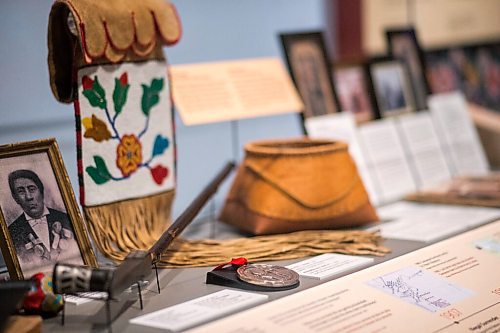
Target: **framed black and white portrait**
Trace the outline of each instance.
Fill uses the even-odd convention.
[[[96,260],[67,174],[55,139],[37,141],[0,146],[0,241],[2,251],[11,279],[25,279],[38,272],[51,272],[56,262],[95,266]]]
[[[414,99],[410,83],[406,66],[402,61],[390,58],[379,58],[371,61],[369,68],[371,83],[377,106],[380,117],[384,118],[412,112],[415,111]]]
[[[415,98],[415,104],[416,110],[423,110],[427,108],[427,97],[430,91],[426,76],[426,70],[423,52],[419,45],[416,33],[414,29],[408,28],[410,29],[390,30],[386,31],[386,33],[390,54],[394,58],[399,59],[405,63],[408,70],[409,77]]]
[[[339,105],[331,77],[330,62],[328,58],[323,38],[322,32],[308,32],[306,33],[280,34],[280,37],[291,76],[303,100],[305,107],[303,114],[305,118],[330,114],[339,112]]]

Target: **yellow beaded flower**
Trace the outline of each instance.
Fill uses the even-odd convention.
[[[123,135],[121,141],[117,147],[117,158],[116,162],[117,166],[125,177],[136,171],[142,162],[142,149],[141,144],[137,137],[133,134],[129,135]]]

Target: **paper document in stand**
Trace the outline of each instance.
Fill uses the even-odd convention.
[[[418,112],[420,113],[404,115],[398,118],[398,129],[408,153],[416,174],[417,184],[419,188],[435,185],[447,180],[451,179],[451,173],[449,168],[432,120],[429,112]]]
[[[360,143],[366,157],[368,169],[375,184],[376,188],[380,189],[380,196],[383,203],[391,202],[400,199],[408,193],[415,191],[417,187],[413,174],[406,156],[403,144],[400,139],[394,119],[387,119],[369,123],[360,127],[359,131]]]
[[[434,95],[429,98],[428,102],[435,125],[436,123],[437,132],[444,144],[445,153],[447,153],[453,169],[454,175],[483,175],[488,173],[489,167],[486,156],[468,110],[468,106],[464,96],[459,92],[446,94]]]
[[[282,62],[277,58],[261,58],[248,60],[178,65],[171,68],[174,101],[185,125],[194,125],[256,117],[303,111],[303,104]]]

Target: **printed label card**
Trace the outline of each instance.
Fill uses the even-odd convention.
[[[487,159],[478,135],[468,111],[467,103],[462,93],[458,92],[453,93],[434,95],[429,98],[428,102],[435,125],[450,159],[453,169],[454,175],[483,175],[488,173],[489,167]]]

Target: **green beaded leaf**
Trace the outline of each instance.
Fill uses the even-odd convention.
[[[115,85],[113,93],[114,111],[115,109],[116,114],[119,114],[122,110],[125,103],[126,103],[128,91],[130,86],[128,83],[124,85],[122,83],[118,78],[115,78]]]
[[[162,77],[161,79],[153,79],[151,85],[151,89],[154,91],[159,93],[163,88],[164,81]]]
[[[95,167],[93,166],[89,166],[85,169],[88,174],[96,184],[100,185],[105,183],[109,181],[112,177],[107,167],[103,158],[97,155],[96,154],[93,158],[96,165]]]
[[[100,84],[96,75],[94,78],[94,80],[92,85],[92,89],[84,90],[83,89],[83,94],[88,100],[91,105],[91,106],[100,108],[101,109],[105,109],[106,107],[106,101],[105,92],[103,88]]]
[[[154,78],[150,85],[143,84],[141,85],[143,89],[143,93],[141,101],[142,112],[147,116],[149,116],[150,111],[152,107],[159,103],[159,94],[163,88],[164,84],[163,78],[159,79]]]

